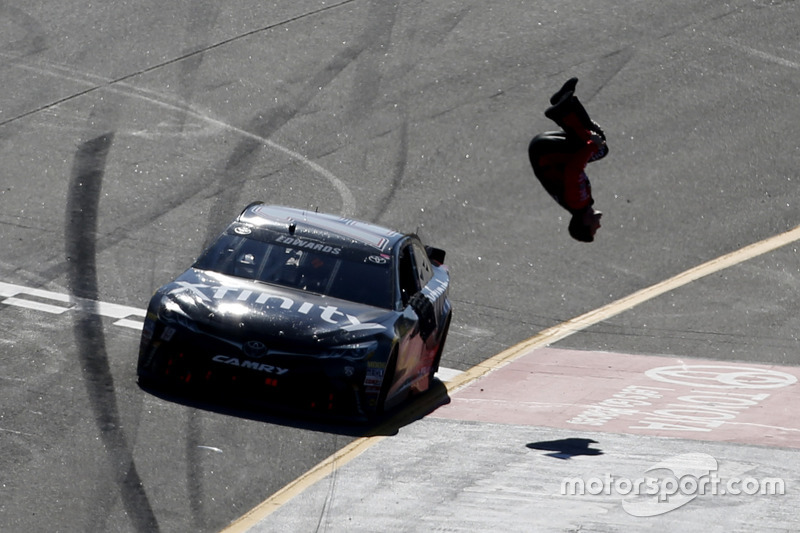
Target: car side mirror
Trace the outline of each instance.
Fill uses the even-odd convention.
[[[433,262],[439,265],[444,264],[446,253],[443,249],[436,248],[431,246],[424,246],[429,259]]]

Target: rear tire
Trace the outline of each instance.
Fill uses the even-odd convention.
[[[433,383],[435,376],[439,369],[441,359],[445,343],[449,330],[452,313],[447,317],[443,331],[437,348],[437,352],[429,371],[428,382],[427,388],[430,389]]]

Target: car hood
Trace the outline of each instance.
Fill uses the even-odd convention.
[[[388,333],[398,314],[393,311],[267,284],[190,268],[174,281],[159,290],[163,301],[169,301],[173,307],[178,306],[181,314],[207,332],[230,338],[266,338],[291,344],[332,345],[356,342],[362,339]]]

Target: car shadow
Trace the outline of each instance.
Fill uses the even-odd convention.
[[[593,444],[597,444],[597,441],[585,438],[577,438],[574,437],[557,440],[536,442],[527,444],[526,448],[551,452],[544,455],[556,458],[566,460],[576,456],[594,456],[603,455],[603,451],[599,449],[590,447]]]
[[[233,398],[223,398],[199,391],[189,391],[177,393],[139,383],[139,388],[146,393],[169,402],[195,409],[253,421],[318,432],[355,437],[392,436],[398,433],[399,429],[423,418],[450,401],[446,386],[436,378],[426,392],[412,396],[409,400],[370,421],[348,416],[320,414],[273,405],[267,406],[254,406],[246,401]]]

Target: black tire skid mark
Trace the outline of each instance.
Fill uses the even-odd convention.
[[[203,504],[205,500],[203,486],[204,470],[198,446],[202,438],[202,417],[196,410],[190,409],[187,414],[185,434],[186,486],[192,523],[197,530],[206,529],[208,520]],[[194,35],[207,35],[211,33],[220,13],[220,7],[212,0],[193,0],[190,9],[186,32],[189,39]],[[185,52],[186,58],[179,63],[179,93],[183,101],[189,106],[197,83],[197,76],[205,56],[204,48],[196,52],[187,48]],[[179,116],[180,131],[184,131],[187,113],[182,111]],[[195,190],[193,196],[199,191]]]
[[[225,162],[203,173],[189,186],[172,192],[169,196],[160,198],[159,202],[121,226],[99,237],[96,244],[99,253],[125,240],[133,233],[150,224],[154,220],[198,197],[215,198],[204,245],[214,239],[231,218],[231,207],[236,203],[242,184],[248,180],[258,152],[265,144],[261,141],[247,136],[234,148]],[[319,74],[306,83],[306,88],[297,100],[297,105],[285,105],[257,114],[245,130],[263,138],[268,138],[287,123],[318,94],[318,88],[327,85],[359,55],[360,49],[351,46],[336,55]],[[60,261],[37,273],[42,279],[51,280],[60,276],[65,268],[65,263]],[[192,67],[188,66],[182,72],[181,91],[183,98],[191,94],[192,89],[186,86],[193,83]],[[349,0],[281,23],[286,24],[349,3]],[[205,49],[185,55],[182,61],[204,54]],[[202,7],[204,16],[214,16],[207,7]],[[198,22],[190,24],[192,28],[203,24]],[[199,68],[200,61],[194,61],[194,68]],[[126,76],[123,80],[132,77],[137,73]],[[113,85],[117,81],[110,81],[106,85]],[[212,49],[219,45],[206,47]]]
[[[383,54],[391,44],[391,35],[396,22],[399,5],[381,0],[373,0],[369,7],[367,27],[353,43],[339,52],[304,85],[304,89],[295,100],[293,105],[288,104],[268,110],[258,115],[246,130],[268,139],[294,118],[318,96],[321,88],[329,86],[345,69],[358,60],[355,86],[359,89],[353,92],[359,98],[350,103],[348,114],[351,123],[365,120],[381,94],[380,88],[381,80],[379,65]],[[234,149],[218,176],[216,191],[221,191],[213,208],[207,230],[205,244],[209,244],[224,227],[231,217],[231,209],[238,201],[242,186],[248,179],[256,161],[253,155],[264,144],[254,139],[243,139]],[[377,220],[391,202],[399,188],[405,174],[408,151],[408,125],[405,117],[400,127],[400,141],[391,184],[384,198],[378,202],[372,220]],[[467,11],[463,10],[455,18],[453,26],[457,25]]]
[[[398,6],[377,0],[371,3],[369,16],[370,22],[361,37],[355,43],[341,50],[310,79],[292,104],[286,104],[258,113],[246,130],[263,139],[269,139],[305,109],[320,93],[321,89],[328,86],[347,68],[371,49],[380,50],[382,45],[388,45]],[[228,223],[239,200],[243,184],[253,177],[252,170],[257,160],[257,152],[264,146],[260,140],[246,137],[238,143],[220,170],[216,172],[215,203],[211,210],[204,245],[208,245]],[[369,109],[379,96],[380,79],[377,73],[377,55],[373,60],[367,59],[365,68],[359,67],[357,86],[363,87],[365,91],[355,91],[362,97],[352,105],[348,114],[357,121]],[[407,127],[403,126],[400,154],[388,198],[393,196],[404,174],[407,151]]]
[[[353,94],[359,98],[351,103],[350,117],[357,122],[365,121],[381,95],[380,86],[383,79],[380,72],[381,56],[389,51],[391,44],[391,35],[396,23],[399,8],[398,4],[379,0],[373,0],[370,5],[368,15],[368,24],[361,38],[366,47],[373,48],[374,54],[364,54],[364,59],[360,61],[357,69],[356,84],[357,90]],[[407,109],[402,104],[400,111],[403,118],[400,127],[400,140],[397,144],[396,159],[392,176],[392,180],[386,193],[377,201],[369,220],[379,223],[381,215],[385,213],[401,185],[405,174],[408,152],[408,132]]]
[[[391,183],[387,191],[377,203],[375,214],[372,218],[373,222],[380,223],[382,215],[387,213],[397,193],[400,189],[405,176],[408,157],[408,121],[405,117],[400,126],[399,141],[397,144],[397,153]]]
[[[365,120],[381,95],[380,86],[383,79],[380,73],[381,56],[389,51],[392,44],[391,36],[397,21],[400,5],[379,0],[373,0],[368,14],[369,22],[361,39],[377,52],[373,55],[365,54],[365,59],[359,63],[356,86],[360,89],[354,93],[360,98],[352,103],[350,115],[356,122]],[[384,195],[377,201],[370,220],[379,223],[388,210],[401,187],[406,174],[409,144],[409,111],[402,99],[398,104],[401,121],[398,127],[399,135],[391,181]],[[457,27],[470,10],[465,6],[453,15],[449,15],[438,22],[437,27],[445,29],[436,35],[437,43]],[[391,78],[400,79],[417,66],[418,60],[405,61],[402,68],[390,74]],[[413,40],[414,34],[410,34],[407,39]],[[420,27],[425,24],[422,20]]]
[[[189,38],[196,35],[210,35],[219,17],[220,9],[218,3],[213,0],[192,0],[188,15],[189,19],[186,31]],[[192,99],[197,82],[197,75],[205,56],[207,46],[201,46],[199,50],[186,47],[183,54],[185,59],[178,64],[179,72],[179,93],[182,100],[188,104]],[[184,130],[188,112],[184,109],[179,112],[179,121],[180,131]]]
[[[155,532],[160,529],[136,468],[131,446],[122,427],[111,370],[107,354],[102,320],[98,313],[78,312],[75,316],[74,331],[79,361],[100,437],[107,451],[107,459],[120,493],[124,507],[136,530],[143,532]],[[114,133],[106,133],[81,144],[75,156],[67,202],[65,228],[65,244],[68,286],[73,296],[95,302],[99,296],[96,259],[96,237],[99,201],[107,156],[114,139]],[[99,508],[94,520],[102,521],[107,514]],[[101,498],[103,503],[110,504],[109,498]]]
[[[141,215],[136,221],[101,236],[97,235],[97,213],[106,157],[113,141],[114,134],[109,132],[81,145],[75,156],[70,191],[67,202],[66,239],[66,260],[53,265],[42,273],[44,278],[53,279],[68,271],[68,284],[74,296],[96,301],[98,297],[96,255],[126,239],[131,232],[153,220],[154,213],[161,214],[174,209],[201,194],[209,195],[210,179],[198,180],[192,189],[177,191],[173,198]],[[109,451],[109,461],[117,476],[125,507],[139,531],[158,531],[158,525],[136,469],[128,442],[120,427],[120,420],[101,321],[97,314],[79,313],[74,329],[86,385],[102,440]],[[217,192],[238,191],[255,159],[253,155],[264,145],[259,140],[244,139],[227,160],[225,176],[234,180],[217,179]],[[338,55],[314,80],[300,100],[305,104],[316,95],[315,83],[328,83],[351,62],[354,52],[352,48]],[[255,128],[269,134],[278,130],[296,115],[296,110],[286,107],[271,115],[268,121],[254,121],[259,125]],[[188,55],[194,60],[182,72],[182,96],[188,99],[193,81],[192,70],[200,67],[202,51]],[[188,483],[193,513],[198,511],[202,493],[197,472],[189,472]],[[187,442],[187,460],[195,456],[196,444],[200,437],[199,421],[190,419]],[[103,488],[98,488],[96,502],[112,505],[114,496],[103,493]]]
[[[254,177],[252,171],[257,159],[258,153],[265,144],[257,139],[248,137],[241,140],[233,149],[230,155],[215,174],[216,178],[213,188],[217,191],[207,227],[205,245],[209,244],[227,224],[238,204],[243,184]],[[341,50],[310,79],[303,85],[303,89],[292,104],[286,104],[258,113],[245,130],[262,139],[269,139],[305,109],[319,94],[321,89],[331,84],[363,51],[363,47],[355,45]]]
[[[366,26],[359,39],[365,52],[356,66],[353,97],[348,110],[348,117],[350,121],[357,123],[369,120],[369,116],[375,104],[381,96],[380,86],[383,80],[380,67],[384,59],[384,54],[389,53],[392,39],[392,32],[395,25],[399,8],[397,4],[380,0],[371,0],[369,7]]]

